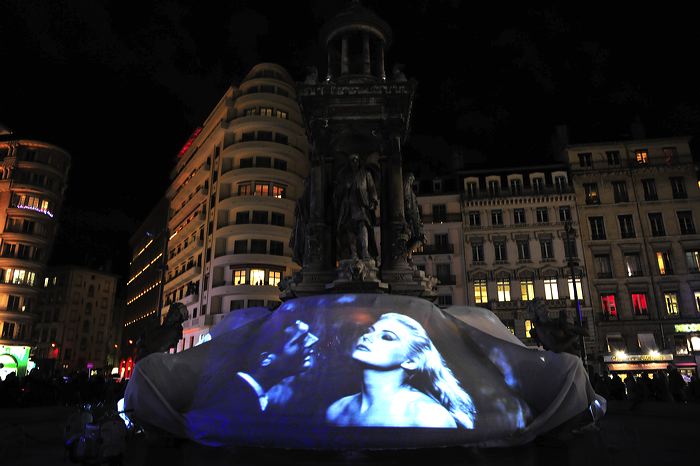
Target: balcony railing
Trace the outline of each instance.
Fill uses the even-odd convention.
[[[441,215],[422,215],[421,217],[423,224],[432,223],[455,222],[461,222],[462,220],[461,214],[457,213],[449,213]]]
[[[418,251],[414,254],[454,254],[454,244],[443,244],[441,245],[425,245]]]
[[[501,189],[497,191],[481,190],[474,192],[470,192],[462,193],[463,200],[470,200],[487,199],[509,197],[534,196],[560,194],[570,194],[574,192],[573,187],[569,185],[560,187],[552,186],[548,186],[541,188],[525,188],[512,190],[510,189]]]

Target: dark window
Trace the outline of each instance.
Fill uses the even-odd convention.
[[[240,159],[240,168],[248,168],[253,167],[253,158],[251,157],[246,158]]]
[[[271,239],[270,244],[270,253],[271,255],[275,255],[282,256],[284,253],[284,247],[282,242],[276,241],[272,241]]]
[[[536,215],[537,223],[546,223],[549,221],[548,216],[548,209],[546,208],[537,208],[536,211]]]
[[[651,227],[651,232],[652,236],[665,236],[665,229],[663,221],[663,217],[661,213],[648,213]]]
[[[256,167],[269,168],[270,168],[272,163],[272,159],[269,157],[258,156],[257,158],[256,156]]]
[[[480,218],[480,212],[476,211],[470,211],[469,214],[469,225],[472,226],[479,226],[481,225]]]
[[[452,296],[450,295],[440,295],[442,296],[438,296],[438,305],[441,306],[447,306],[452,305]]]
[[[623,181],[619,181],[617,182],[613,182],[614,200],[616,203],[623,202],[629,202],[628,193],[627,194],[626,183]]]
[[[233,253],[236,254],[246,254],[248,251],[248,241],[246,240],[236,240],[234,243],[234,249]]]
[[[473,262],[480,262],[484,261],[484,251],[483,244],[481,243],[475,243],[477,244],[472,244],[472,256]]]
[[[550,239],[542,239],[541,241],[540,239],[541,255],[542,259],[552,259],[554,256],[554,254],[552,242]]]
[[[476,182],[467,182],[466,186],[466,190],[468,197],[476,197],[478,190],[478,186]]]
[[[275,159],[274,162],[274,168],[280,170],[286,171],[287,169],[287,161],[285,160],[279,159]]]
[[[252,218],[252,223],[255,224],[267,224],[268,222],[268,212],[266,211],[253,211]]]
[[[606,151],[608,165],[613,166],[621,165],[620,164],[620,152],[618,151]]]
[[[272,225],[283,226],[285,225],[285,218],[284,214],[275,212],[272,212],[271,215],[271,222],[270,222]]]
[[[254,254],[266,254],[267,252],[267,240],[253,239],[251,241],[251,253]]]
[[[449,242],[448,238],[448,234],[436,234],[434,235],[435,245],[439,248],[443,248],[448,246]]]
[[[517,243],[518,255],[518,259],[521,260],[529,260],[530,256],[529,241],[525,240],[518,240]]]
[[[685,186],[685,182],[683,177],[672,177],[670,179],[672,190],[672,194],[674,199],[683,199],[687,198],[687,194]]]
[[[651,201],[658,200],[658,196],[656,188],[656,184],[654,179],[642,179],[642,183],[644,194],[645,201]]]
[[[612,278],[612,270],[611,263],[609,255],[605,254],[606,255],[594,255],[594,261],[596,273],[597,278]]]
[[[591,153],[579,153],[578,155],[579,159],[579,163],[580,167],[591,167],[592,165],[592,160]]]
[[[635,277],[643,275],[640,256],[638,253],[625,253],[624,256],[625,273],[627,277]]]
[[[567,239],[564,239],[565,255],[568,258],[575,258],[578,256],[577,252],[576,241],[574,237],[571,237]]]
[[[540,193],[544,191],[544,180],[545,179],[537,177],[539,178],[534,178],[532,181],[533,187],[533,189],[536,193]]]
[[[591,238],[594,240],[601,240],[606,239],[606,235],[604,225],[603,217],[589,217],[589,221],[591,230]]]
[[[562,176],[556,176],[554,179],[554,183],[556,191],[560,193],[564,192],[566,189],[568,185],[566,177]]]
[[[513,194],[517,195],[522,194],[522,181],[519,179],[511,179],[510,182],[510,188],[511,194]]]
[[[435,222],[443,222],[447,220],[447,218],[446,205],[442,204],[436,204],[432,206],[433,220]]]
[[[499,195],[500,193],[500,181],[496,180],[489,180],[488,183],[488,191],[490,195],[495,196]]]
[[[255,133],[253,132],[246,132],[242,133],[240,141],[242,142],[251,141],[255,140]]]
[[[525,217],[525,210],[523,209],[514,209],[514,223],[517,224],[523,224],[526,222]]]
[[[261,85],[260,88],[260,92],[269,93],[275,93],[275,87],[271,85]]]
[[[621,236],[623,238],[635,238],[635,231],[634,226],[633,219],[632,215],[619,215],[618,218]]]
[[[494,241],[494,246],[495,260],[498,261],[503,261],[507,260],[506,247],[506,246],[505,242],[501,241]]]
[[[248,211],[244,211],[246,212],[237,212],[236,215],[236,224],[246,224],[250,223],[250,216]]]
[[[492,221],[492,225],[503,225],[503,214],[501,210],[493,210],[491,213]]]
[[[276,133],[275,136],[275,142],[283,144],[288,144],[288,136],[280,133]]]
[[[665,147],[667,148],[663,148],[663,150],[665,161],[666,164],[670,165],[676,162],[677,162],[678,155],[676,147]]]
[[[244,300],[231,300],[229,310],[232,311],[242,309],[245,307]]]
[[[678,211],[677,213],[680,229],[681,234],[695,234],[696,230],[695,229],[692,215],[692,211]]]
[[[571,219],[571,210],[569,206],[560,206],[559,209],[559,219],[561,222],[570,221]]]
[[[273,139],[273,133],[269,131],[258,131],[257,134],[257,139],[261,141],[272,141]]]

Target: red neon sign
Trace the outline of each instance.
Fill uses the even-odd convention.
[[[200,133],[202,129],[202,127],[197,127],[187,141],[179,152],[177,156],[179,158],[188,150],[196,138]]]

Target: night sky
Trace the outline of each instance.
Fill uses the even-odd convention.
[[[129,257],[127,239],[164,192],[177,153],[195,127],[202,123],[230,84],[239,82],[254,64],[268,60],[283,65],[301,82],[309,65],[324,62],[316,41],[321,25],[347,2],[338,0],[193,2],[186,1],[6,0],[0,3],[0,123],[14,130],[17,137],[47,141],[70,151],[73,159],[61,227],[51,263],[110,267],[115,273],[126,274]],[[666,3],[622,8],[586,3],[584,8],[495,4],[484,6],[462,1],[365,1],[361,2],[375,11],[392,26],[395,39],[387,58],[388,68],[399,62],[407,76],[418,79],[412,136],[406,153],[414,160],[430,155],[435,164],[424,167],[424,175],[433,173],[457,149],[467,154],[472,166],[537,164],[551,161],[550,139],[556,125],[568,124],[571,142],[590,142],[630,138],[630,123],[640,120],[649,137],[698,134],[700,126],[700,94],[696,69],[700,37],[696,16],[689,10]]]

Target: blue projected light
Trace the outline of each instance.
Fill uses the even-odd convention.
[[[262,309],[232,311],[210,330],[211,340],[177,354],[155,354],[140,360],[124,395],[131,419],[147,428],[151,426],[209,445],[259,445],[289,448],[407,448],[454,445],[514,445],[524,443],[569,418],[587,410],[599,416],[605,409],[604,399],[597,400],[579,360],[570,354],[557,354],[525,348],[488,310],[455,306],[444,312],[424,299],[396,295],[348,294],[307,297],[288,301],[273,312]],[[555,412],[549,408],[555,400],[564,399]]]

